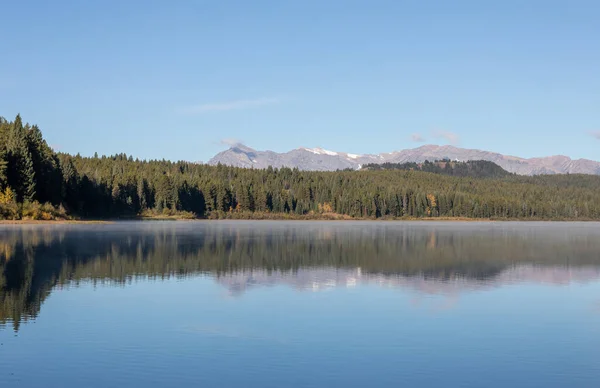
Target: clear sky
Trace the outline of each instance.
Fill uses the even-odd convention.
[[[85,155],[124,152],[143,158],[206,161],[233,138],[257,149],[285,151],[302,146],[357,153],[387,152],[432,143],[483,149],[527,157],[559,154],[600,160],[600,2],[596,0],[412,1],[391,0],[185,1],[20,1],[3,1],[0,25],[0,115],[13,118],[19,111],[25,120],[39,125],[50,144],[63,151]]]

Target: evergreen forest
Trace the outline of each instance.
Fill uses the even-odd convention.
[[[383,219],[436,217],[541,220],[600,220],[600,176],[586,175],[542,175],[529,177],[510,174],[491,162],[470,162],[464,163],[444,161],[410,165],[369,166],[359,171],[313,172],[287,168],[245,169],[220,165],[216,166],[179,161],[153,160],[139,160],[127,154],[88,157],[55,152],[44,139],[39,126],[26,124],[18,114],[12,122],[0,117],[0,219],[96,219],[148,217],[207,218],[281,218],[301,219],[338,218]]]
[[[367,164],[362,167],[363,170],[374,170],[372,171],[386,170],[420,171],[446,175],[462,177],[485,178],[501,178],[513,175],[501,167],[490,161],[481,160],[460,162],[447,160],[437,160],[433,162],[427,160],[422,163],[409,162],[405,163],[395,163]]]

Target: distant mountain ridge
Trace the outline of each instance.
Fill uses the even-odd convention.
[[[420,171],[459,177],[488,178],[501,178],[513,175],[499,166],[494,162],[482,160],[460,162],[447,160],[437,161],[427,161],[423,163],[408,162],[406,163],[391,163],[387,162],[382,164],[368,164],[363,166],[361,170],[391,170]]]
[[[446,159],[462,161],[483,160],[493,162],[509,172],[521,175],[559,174],[587,174],[600,175],[600,162],[587,159],[573,159],[562,155],[533,158],[523,158],[487,151],[461,148],[449,145],[440,146],[436,145],[426,145],[416,148],[374,155],[366,154],[362,155],[332,151],[321,148],[299,148],[283,153],[279,153],[271,151],[259,151],[238,143],[227,150],[219,153],[209,160],[208,164],[213,165],[221,164],[246,168],[257,168],[262,169],[271,166],[276,168],[287,167],[311,171],[331,171],[347,169],[360,169],[363,165],[387,163],[421,163],[427,160],[431,161]]]

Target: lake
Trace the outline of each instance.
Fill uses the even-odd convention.
[[[120,222],[112,224],[0,225],[0,386],[5,387],[365,387],[596,387],[600,382],[600,223],[386,222],[282,222],[209,221],[205,222]]]

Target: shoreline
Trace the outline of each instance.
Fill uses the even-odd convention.
[[[0,225],[10,225],[15,224],[19,225],[36,224],[110,224],[119,221],[117,220],[0,220]]]
[[[228,218],[196,218],[158,217],[132,217],[130,218],[121,218],[101,220],[0,220],[0,225],[39,225],[44,224],[51,225],[78,224],[83,225],[92,224],[112,224],[122,222],[137,222],[154,221],[177,222],[205,222],[240,221],[248,222],[255,221],[292,221],[297,222],[310,221],[353,222],[351,221],[368,222],[458,222],[464,223],[479,222],[547,222],[551,223],[562,222],[600,222],[600,220],[580,219],[562,219],[558,220],[538,219],[501,219],[450,217],[407,218],[381,218],[373,219],[369,218],[329,217],[277,217],[263,218],[265,217],[249,218],[236,217]]]

